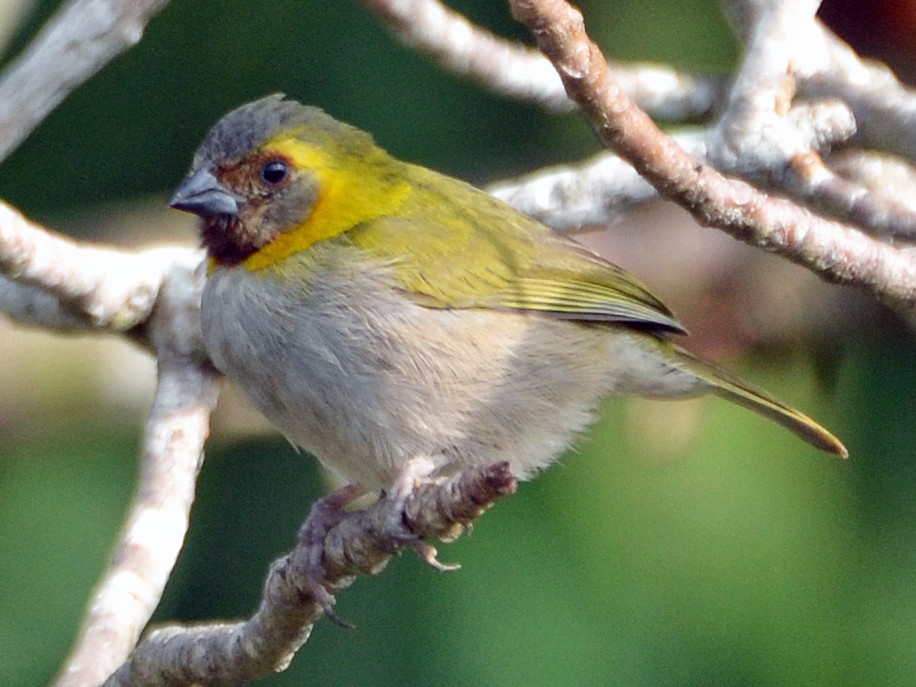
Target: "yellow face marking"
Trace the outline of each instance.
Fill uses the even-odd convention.
[[[269,267],[321,241],[333,238],[355,227],[378,217],[395,213],[411,193],[411,186],[405,181],[389,179],[379,173],[375,163],[384,164],[384,160],[358,160],[349,156],[336,156],[323,148],[304,142],[293,135],[288,134],[268,141],[264,148],[290,159],[296,169],[309,171],[315,176],[318,184],[318,196],[311,213],[301,224],[286,231],[246,259],[243,264],[248,270],[255,271]]]

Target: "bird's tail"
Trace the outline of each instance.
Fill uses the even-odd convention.
[[[848,450],[833,434],[804,414],[788,406],[761,389],[757,388],[725,370],[695,357],[678,346],[677,351],[682,362],[698,377],[712,386],[711,392],[751,410],[782,425],[807,442],[818,448],[844,458],[848,457]]]

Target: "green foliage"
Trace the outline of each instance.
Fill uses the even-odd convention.
[[[87,432],[71,431],[13,444],[5,438],[0,447],[0,631],[0,685],[39,685],[50,681],[72,643],[90,593],[98,579],[102,565],[122,521],[134,483],[138,437],[110,432],[100,427],[86,428]]]

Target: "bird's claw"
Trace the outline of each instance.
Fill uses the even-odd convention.
[[[313,506],[309,516],[299,533],[299,542],[307,551],[305,567],[303,572],[308,589],[329,619],[341,627],[352,628],[352,624],[341,618],[334,610],[335,597],[328,589],[323,562],[324,542],[329,531],[341,522],[346,513],[345,507],[364,492],[356,485],[348,485],[318,500]],[[427,458],[418,458],[406,462],[399,471],[387,496],[393,500],[392,518],[397,520],[388,523],[387,529],[393,538],[413,549],[424,562],[438,571],[447,572],[459,569],[460,565],[443,563],[438,560],[436,548],[427,543],[414,534],[406,532],[403,517],[404,507],[408,498],[419,484],[430,477],[435,470],[435,464]]]
[[[304,576],[309,590],[328,618],[340,627],[353,628],[352,624],[341,618],[333,609],[335,598],[328,590],[322,558],[324,549],[324,541],[329,531],[343,520],[346,505],[361,495],[362,489],[353,485],[348,485],[318,500],[313,506],[309,516],[299,533],[299,543],[306,548],[307,554]]]
[[[437,557],[438,553],[436,548],[427,543],[421,539],[415,538],[407,543],[426,564],[441,572],[451,572],[460,569],[460,564],[448,564],[440,562]]]
[[[388,494],[389,498],[393,499],[396,506],[393,512],[397,514],[398,521],[391,524],[389,528],[397,539],[414,550],[419,557],[428,565],[441,572],[450,572],[460,568],[459,564],[446,564],[439,561],[437,549],[411,533],[404,535],[404,526],[403,515],[405,503],[416,487],[425,480],[430,479],[436,468],[435,463],[426,457],[418,457],[408,461],[401,466]]]

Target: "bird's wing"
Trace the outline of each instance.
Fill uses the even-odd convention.
[[[668,308],[636,278],[572,240],[558,234],[533,219],[515,211],[480,190],[445,177],[438,177],[437,193],[425,188],[397,215],[377,218],[348,232],[349,241],[381,258],[391,261],[393,272],[406,293],[426,307],[449,308],[488,308],[539,312],[560,318],[591,322],[614,322],[685,334],[685,330]],[[445,193],[439,187],[445,182],[450,182]]]

